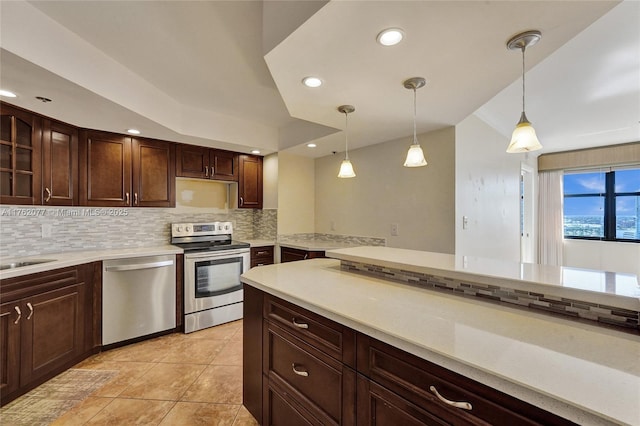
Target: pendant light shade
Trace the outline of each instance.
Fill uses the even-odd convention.
[[[421,77],[416,77],[406,80],[403,84],[406,89],[412,89],[414,93],[414,104],[413,127],[413,143],[408,150],[404,165],[406,167],[417,167],[426,166],[427,162],[425,158],[424,153],[417,139],[416,120],[416,90],[422,87],[426,84],[426,80]]]
[[[350,105],[343,105],[338,107],[338,111],[345,114],[345,158],[342,162],[339,171],[338,178],[352,178],[356,176],[354,171],[353,166],[350,161],[348,155],[348,114],[354,112],[355,108]]]
[[[528,120],[525,113],[525,52],[526,48],[535,44],[541,39],[541,33],[535,30],[531,30],[517,35],[510,39],[507,43],[508,50],[521,50],[522,54],[522,111],[520,119],[513,132],[511,140],[506,152],[509,153],[518,153],[538,150],[542,148],[535,131],[531,124]]]

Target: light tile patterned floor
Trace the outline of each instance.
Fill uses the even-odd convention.
[[[76,369],[104,370],[115,370],[119,373],[103,386],[55,421],[52,425],[132,425],[136,424],[153,425],[218,425],[241,426],[258,425],[255,420],[242,405],[242,320],[188,334],[173,334],[97,354],[75,366]]]

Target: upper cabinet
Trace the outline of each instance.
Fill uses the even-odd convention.
[[[78,131],[76,127],[44,118],[42,134],[42,204],[54,206],[74,206],[79,204],[78,171]]]
[[[26,205],[41,204],[40,188],[41,184],[40,175],[41,121],[39,117],[21,109],[2,103],[0,107],[0,203]]]
[[[238,158],[237,154],[233,152],[183,144],[178,144],[177,149],[176,172],[176,176],[231,181],[238,181]]]
[[[175,149],[172,143],[142,139],[135,139],[122,135],[84,129],[81,134],[80,151],[80,201],[82,205],[93,206],[126,207],[175,207]]]
[[[238,196],[238,208],[247,208],[262,209],[263,205],[263,174],[262,172],[263,158],[259,156],[249,155],[239,155],[239,173]]]

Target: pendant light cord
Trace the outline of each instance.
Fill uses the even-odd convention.
[[[417,111],[416,102],[416,87],[413,87],[414,95],[414,111],[413,124],[414,136],[413,143],[414,145],[418,144],[417,139],[416,120]]]
[[[525,110],[525,50],[526,48],[523,44],[522,51],[522,111],[524,114]]]
[[[349,159],[348,154],[348,114],[349,113],[345,112],[345,160],[347,160]]]

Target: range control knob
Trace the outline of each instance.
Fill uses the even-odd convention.
[[[224,229],[228,231],[229,229],[229,225],[225,225]]]
[[[186,232],[188,232],[188,233],[192,232],[192,230],[191,226],[186,226],[186,230],[185,228]]]
[[[183,226],[177,226],[176,229],[178,233],[181,233],[183,228],[181,227]]]

